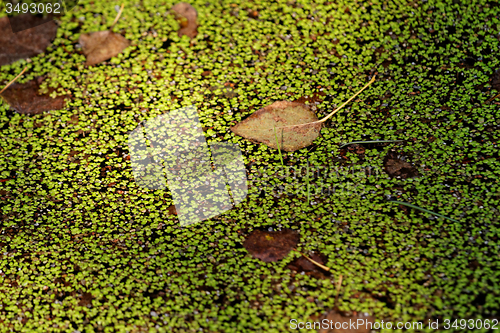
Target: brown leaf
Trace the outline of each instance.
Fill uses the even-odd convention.
[[[406,178],[418,176],[418,172],[415,167],[408,162],[404,161],[393,152],[389,152],[384,159],[384,166],[385,170],[391,178],[400,177],[404,179]]]
[[[195,8],[189,4],[184,2],[180,2],[172,7],[172,11],[176,14],[177,17],[181,19],[181,28],[178,32],[178,36],[180,37],[184,35],[188,36],[190,38],[194,38],[197,34],[197,26],[198,28],[197,19],[197,12]]]
[[[32,57],[44,51],[55,37],[57,32],[57,26],[50,18],[50,21],[40,25],[37,24],[47,20],[30,14],[22,14],[18,16],[10,18],[12,23],[19,26],[17,26],[21,32],[13,33],[11,29],[11,24],[8,17],[4,17],[0,18],[0,66],[12,63],[18,60]],[[23,30],[24,25],[27,27],[33,26],[35,27]]]
[[[92,305],[92,301],[93,297],[91,293],[83,292],[79,302],[78,305],[81,306],[85,306]]]
[[[260,259],[265,262],[275,262],[286,257],[291,250],[296,246],[299,241],[299,234],[295,231],[288,229],[284,229],[281,231],[267,231],[255,230],[247,237],[243,244],[246,250],[254,257]]]
[[[82,49],[87,59],[86,64],[88,66],[92,66],[116,56],[121,53],[124,49],[130,45],[130,42],[121,35],[112,32],[108,30],[103,31],[93,32],[92,33],[80,35],[79,42],[82,46]]]
[[[359,314],[352,316],[345,316],[341,314],[334,310],[331,310],[325,317],[321,322],[323,322],[323,320],[328,321],[328,328],[321,328],[317,333],[366,333],[371,332],[370,327],[373,327],[374,319],[372,316],[364,316]],[[357,325],[359,319],[360,321],[360,325]],[[367,322],[372,324],[367,324]]]
[[[315,114],[311,111],[307,105],[300,103],[284,101],[277,101],[270,105],[258,110],[241,122],[231,128],[234,133],[250,140],[261,142],[272,148],[277,149],[276,136],[281,150],[292,152],[311,145],[318,136],[321,128],[321,123],[308,124],[318,120]],[[282,128],[281,127],[300,124],[307,124],[307,125]]]
[[[177,215],[177,213],[176,209],[174,205],[171,205],[168,207],[168,211],[170,215]]]
[[[50,93],[54,91],[54,89],[49,89],[49,94],[39,94],[39,85],[43,80],[42,76],[36,79],[23,84],[14,83],[6,90],[2,93],[1,97],[14,109],[19,113],[24,114],[38,114],[47,111],[64,109],[65,105],[65,96],[59,96],[55,98],[50,97]]]

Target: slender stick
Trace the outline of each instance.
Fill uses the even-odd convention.
[[[118,13],[109,30],[112,30],[114,26],[118,21],[121,15],[124,8],[124,4],[122,4]]]
[[[307,202],[309,206],[310,204],[310,192],[309,175],[309,162],[307,159],[307,173],[306,177],[307,175],[306,181],[307,179]]]
[[[363,91],[372,84],[375,80],[376,76],[374,75],[370,81],[359,91],[350,98],[338,108],[331,113],[327,116],[320,120],[318,121],[320,122],[324,122],[332,116],[346,105],[351,101]]]
[[[1,94],[12,84],[26,71],[28,67],[25,67],[20,74],[19,74],[3,88],[0,92],[0,94]]]
[[[397,201],[395,200],[391,200],[389,201],[395,204],[399,204],[416,209],[424,212],[432,214],[436,216],[444,218],[454,222],[460,222],[456,220],[434,212],[417,206],[409,203]]]
[[[299,251],[295,249],[294,250],[303,256],[308,260],[319,267],[325,270],[325,271],[329,271],[330,269],[330,268],[323,265],[319,263],[308,257]]]
[[[496,95],[487,100],[486,103],[489,103],[495,99],[499,97],[500,97],[500,93]]]

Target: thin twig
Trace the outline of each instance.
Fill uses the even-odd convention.
[[[354,141],[344,144],[338,148],[340,149],[346,146],[351,144],[368,143],[389,143],[398,142],[402,142],[405,140],[374,140],[370,141]]]
[[[332,116],[346,105],[356,97],[363,91],[372,84],[375,80],[376,76],[374,75],[370,81],[359,91],[350,98],[338,108],[328,115],[320,120],[319,121],[320,123],[324,122]]]
[[[319,267],[326,271],[328,271],[331,269],[328,267],[323,265],[308,257],[299,251],[295,249],[294,250],[303,256],[308,260]]]
[[[111,31],[116,23],[117,23],[121,15],[124,8],[124,4],[122,4],[118,13],[109,30]]]
[[[436,216],[444,218],[454,222],[458,222],[458,223],[460,222],[452,218],[447,217],[443,215],[420,207],[409,203],[397,201],[395,200],[391,200],[389,201],[395,204],[398,204],[413,208],[424,212],[432,214]]]
[[[486,103],[490,103],[491,102],[495,99],[499,97],[500,97],[500,93],[498,94],[497,94],[486,101]]]
[[[26,71],[28,67],[25,67],[20,74],[19,74],[3,88],[0,92],[0,94],[1,94],[12,84]]]
[[[310,204],[310,192],[309,175],[309,162],[307,159],[307,179],[306,177],[307,183],[307,200],[309,206]]]

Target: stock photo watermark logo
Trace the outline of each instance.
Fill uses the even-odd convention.
[[[180,223],[184,226],[199,222],[219,215],[230,209],[245,199],[247,195],[247,182],[246,171],[242,154],[238,145],[226,142],[207,144],[195,106],[191,106],[174,110],[149,120],[129,133],[128,142],[134,179],[139,186],[149,189],[170,189]]]
[[[73,9],[78,4],[79,0],[41,0],[37,1],[29,0],[4,0],[2,8],[8,18],[13,33],[14,33],[33,28],[51,21],[56,17],[60,16]]]

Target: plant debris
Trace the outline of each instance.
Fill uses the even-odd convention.
[[[307,126],[280,128],[286,126],[310,123],[319,120],[306,104],[284,101],[278,101],[257,111],[241,122],[230,128],[234,133],[250,140],[261,142],[274,149],[278,149],[274,133],[274,128],[276,128],[277,135],[280,149],[291,152],[309,146],[319,135],[321,124],[315,123]]]
[[[323,254],[319,253],[312,253],[309,258],[303,254],[299,252],[302,256],[297,258],[287,265],[287,269],[293,270],[299,273],[303,272],[314,277],[318,279],[323,279],[330,275],[328,267],[324,266],[327,262],[326,258]]]
[[[261,142],[274,149],[278,149],[277,142],[272,140],[272,136],[274,129],[278,130],[281,137],[280,149],[291,152],[309,146],[319,135],[323,123],[339,111],[375,81],[375,74],[368,83],[345,102],[329,114],[320,120],[316,116],[309,108],[308,106],[302,103],[283,101],[279,101],[257,111],[249,117],[231,128],[234,133],[250,140]]]
[[[25,24],[28,29],[13,33],[11,27],[12,22],[10,22],[8,17],[0,17],[0,66],[9,64],[21,59],[27,59],[45,51],[57,34],[57,26],[52,20],[37,26],[37,22],[45,19],[26,13],[9,19],[22,28]],[[36,26],[32,28],[28,27]]]
[[[184,35],[188,36],[190,38],[196,37],[198,24],[197,23],[197,12],[195,8],[189,4],[184,2],[180,2],[172,7],[172,10],[176,15],[179,18],[181,27],[178,32],[178,36],[180,37]]]
[[[83,52],[87,58],[86,65],[91,66],[95,65],[116,56],[122,52],[126,48],[130,45],[129,41],[121,35],[111,31],[118,20],[123,10],[123,3],[116,17],[109,30],[94,32],[80,35],[79,42],[81,44]]]
[[[265,262],[275,262],[286,257],[292,249],[296,246],[299,241],[299,234],[291,229],[284,229],[280,231],[268,231],[254,230],[246,239],[243,244],[244,248],[254,257],[260,259]]]
[[[15,110],[19,113],[24,114],[38,114],[47,111],[64,109],[65,105],[65,96],[59,96],[53,99],[50,95],[55,89],[51,88],[47,94],[39,94],[39,86],[43,81],[44,77],[39,77],[24,84],[15,83],[3,92],[1,97]]]
[[[100,31],[87,34],[82,34],[79,39],[79,43],[82,45],[82,49],[87,59],[86,64],[88,66],[92,66],[109,59],[121,53],[124,49],[130,45],[129,41],[119,34],[107,30],[105,31]]]

